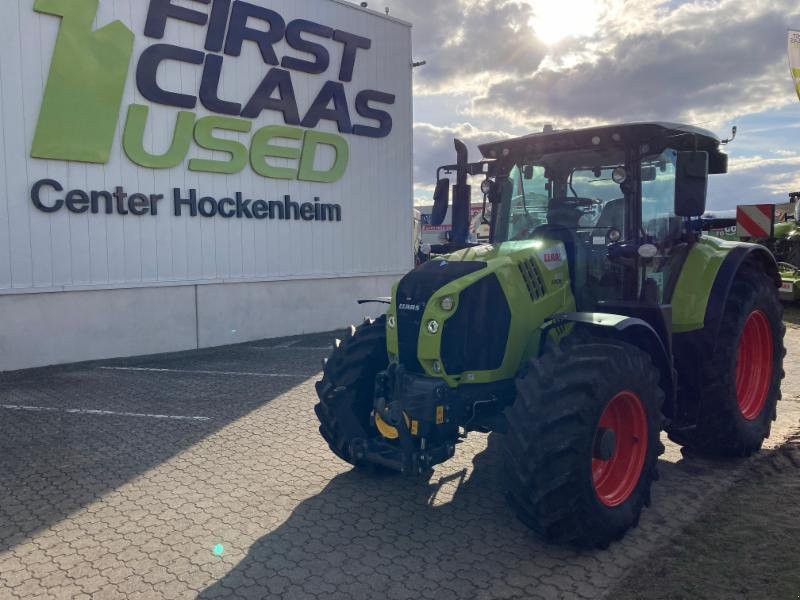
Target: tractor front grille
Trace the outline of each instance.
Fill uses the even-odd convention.
[[[422,303],[418,312],[406,311],[398,311],[397,327],[398,339],[398,357],[399,361],[409,372],[416,373],[423,373],[424,371],[418,359],[418,340],[421,324],[421,319],[425,309],[425,303]]]
[[[418,359],[418,343],[424,311],[433,294],[444,286],[460,278],[485,268],[488,263],[477,261],[450,261],[439,259],[425,263],[405,276],[398,285],[396,299],[398,344],[399,361],[409,372],[420,373],[424,371]]]
[[[460,295],[457,312],[446,321],[443,329],[441,355],[445,371],[451,375],[457,375],[465,372],[493,370],[500,368],[504,360],[511,320],[511,311],[500,283],[495,274],[491,274],[465,289]]]
[[[519,264],[519,269],[524,280],[531,298],[535,302],[542,298],[545,294],[544,281],[538,265],[535,260],[531,258],[524,261]]]

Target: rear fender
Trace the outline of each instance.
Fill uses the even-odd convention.
[[[709,336],[714,340],[715,345],[727,300],[737,275],[744,266],[751,266],[766,273],[773,281],[776,288],[780,288],[782,282],[777,263],[773,255],[764,246],[749,244],[743,244],[734,248],[728,253],[719,270],[712,286],[707,305],[704,322],[704,328]]]
[[[672,332],[678,334],[703,330],[710,326],[714,328],[713,335],[715,339],[724,305],[737,273],[743,265],[749,263],[764,270],[774,281],[776,286],[780,286],[780,277],[775,259],[767,249],[760,245],[738,242],[730,242],[703,235],[700,240],[692,245],[683,265],[674,290],[669,301],[673,307]]]

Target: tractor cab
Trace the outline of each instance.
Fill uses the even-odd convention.
[[[490,222],[492,244],[540,238],[562,242],[570,265],[570,280],[579,310],[596,310],[599,302],[637,301],[668,304],[682,252],[697,234],[685,217],[700,217],[704,213],[708,175],[727,172],[727,156],[719,151],[720,141],[713,133],[693,127],[663,123],[644,123],[579,130],[550,131],[480,146],[484,160],[469,164],[464,157],[465,148],[458,142],[459,163],[439,169],[434,220],[448,200],[449,180],[441,178],[442,172],[456,170],[458,179],[454,188],[453,215],[464,213],[455,207],[469,198],[470,188],[464,184],[467,175],[486,175],[481,187]],[[458,234],[463,230],[454,223],[452,240],[445,252],[471,245]]]

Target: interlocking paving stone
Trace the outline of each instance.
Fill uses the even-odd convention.
[[[333,334],[320,334],[207,350],[0,374],[0,406],[34,407],[38,410],[0,410],[0,598],[156,598],[451,599],[596,598],[605,595],[631,566],[700,515],[708,500],[733,485],[748,463],[684,458],[672,443],[660,463],[661,480],[654,485],[652,508],[645,510],[639,527],[607,551],[581,552],[545,545],[524,528],[505,505],[498,437],[471,434],[452,461],[436,468],[428,479],[408,480],[393,476],[374,478],[355,472],[332,455],[316,431],[314,384]],[[784,398],[765,453],[777,447],[799,426],[800,408],[800,330],[789,329]],[[202,417],[207,421],[135,417],[131,414]],[[299,377],[262,377],[258,374],[286,374]]]

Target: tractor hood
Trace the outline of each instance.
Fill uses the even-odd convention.
[[[433,258],[404,277],[395,288],[387,319],[387,347],[391,360],[401,364],[410,372],[444,378],[452,386],[463,380],[474,383],[512,377],[522,355],[538,344],[538,338],[532,341],[532,323],[535,328],[553,313],[574,308],[574,300],[570,291],[568,262],[563,244],[557,241],[529,240],[473,247]]]
[[[523,241],[512,241],[491,245],[482,245],[464,249],[453,253],[436,257],[436,259],[461,262],[480,261],[491,263],[497,259],[507,259],[522,254],[527,256],[541,251],[543,259],[546,252],[558,250],[559,243],[546,240],[525,240]]]

